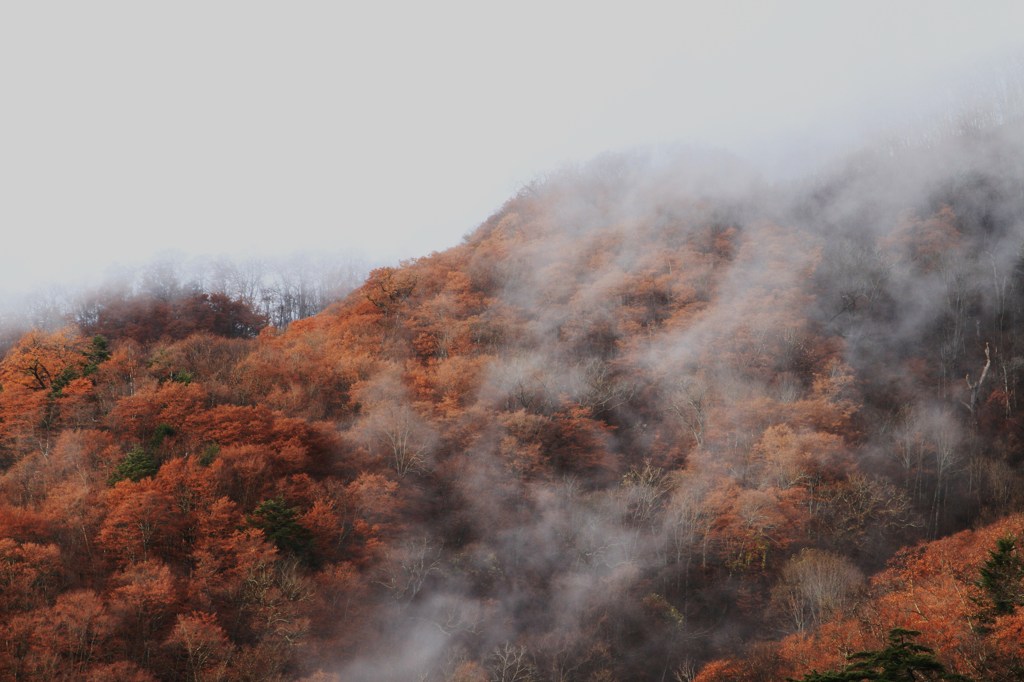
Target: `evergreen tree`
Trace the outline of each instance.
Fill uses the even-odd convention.
[[[249,520],[250,525],[263,531],[268,540],[272,541],[280,550],[304,560],[309,560],[312,547],[312,533],[298,522],[298,510],[287,505],[281,497],[262,501],[254,510]]]
[[[111,354],[108,341],[103,335],[95,335],[92,339],[89,346],[84,352],[86,362],[81,375],[88,376],[94,373],[100,364],[109,359]]]
[[[136,482],[144,478],[154,476],[159,469],[159,464],[148,450],[141,447],[136,447],[127,453],[111,474],[108,480],[109,485],[113,485],[119,481],[126,479]]]
[[[932,648],[911,641],[920,633],[916,631],[895,627],[888,633],[888,647],[881,650],[859,652],[849,656],[850,663],[839,671],[820,673],[815,671],[804,676],[800,682],[857,682],[868,681],[891,682],[916,682],[924,680],[940,680],[969,682],[969,678],[948,672],[943,664],[935,658]]]
[[[980,570],[980,578],[976,584],[984,591],[984,597],[978,601],[983,609],[979,617],[987,623],[997,617],[1012,614],[1018,606],[1024,604],[1024,561],[1016,550],[1016,537],[1007,536],[997,540],[996,549],[989,552],[989,557]]]

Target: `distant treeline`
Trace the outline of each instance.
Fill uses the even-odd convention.
[[[141,336],[139,340],[150,341],[163,335],[178,339],[189,333],[190,323],[201,317],[220,316],[225,336],[251,335],[267,324],[281,329],[296,320],[316,314],[360,284],[370,267],[357,259],[340,255],[298,255],[284,257],[243,259],[164,257],[140,268],[126,269],[110,274],[101,284],[81,287],[57,286],[43,287],[17,301],[7,301],[6,310],[0,311],[0,349],[7,349],[27,328],[54,330],[72,323],[89,332],[106,333],[117,327],[116,336]]]

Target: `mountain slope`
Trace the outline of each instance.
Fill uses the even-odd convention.
[[[181,338],[90,341],[73,331],[25,336],[0,365],[4,583],[1,667],[20,679],[297,679],[309,675],[346,680],[690,679],[702,664],[752,642],[812,631],[859,608],[866,579],[901,547],[1021,510],[1021,417],[1024,208],[1023,134],[1010,125],[891,155],[864,154],[798,185],[769,185],[727,157],[689,153],[609,158],[527,187],[456,248],[372,273],[363,286],[325,312],[253,338],[225,338],[212,329]],[[837,574],[827,599],[794,606],[792,584]]]

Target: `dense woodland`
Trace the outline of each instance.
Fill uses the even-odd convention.
[[[801,182],[768,184],[728,157],[679,153],[605,158],[529,185],[455,248],[371,273],[361,287],[317,315],[277,325],[252,300],[215,286],[155,298],[138,292],[99,299],[64,329],[29,331],[12,344],[0,367],[0,680],[419,680],[445,682],[943,679],[1020,680],[1024,671],[1024,128],[1003,122],[917,146],[866,152]],[[910,666],[918,677],[879,677],[877,671]]]

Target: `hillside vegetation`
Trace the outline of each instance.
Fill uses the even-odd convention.
[[[843,668],[848,653],[885,650],[893,628],[908,629],[947,671],[981,680],[1019,679],[1024,665],[1021,552],[1024,533],[1024,129],[1005,123],[912,148],[863,153],[810,180],[769,185],[729,157],[688,152],[605,158],[528,186],[455,248],[371,273],[361,287],[323,312],[277,329],[243,300],[215,291],[157,302],[126,297],[97,302],[80,326],[23,335],[0,364],[0,680],[496,680],[777,680]]]

